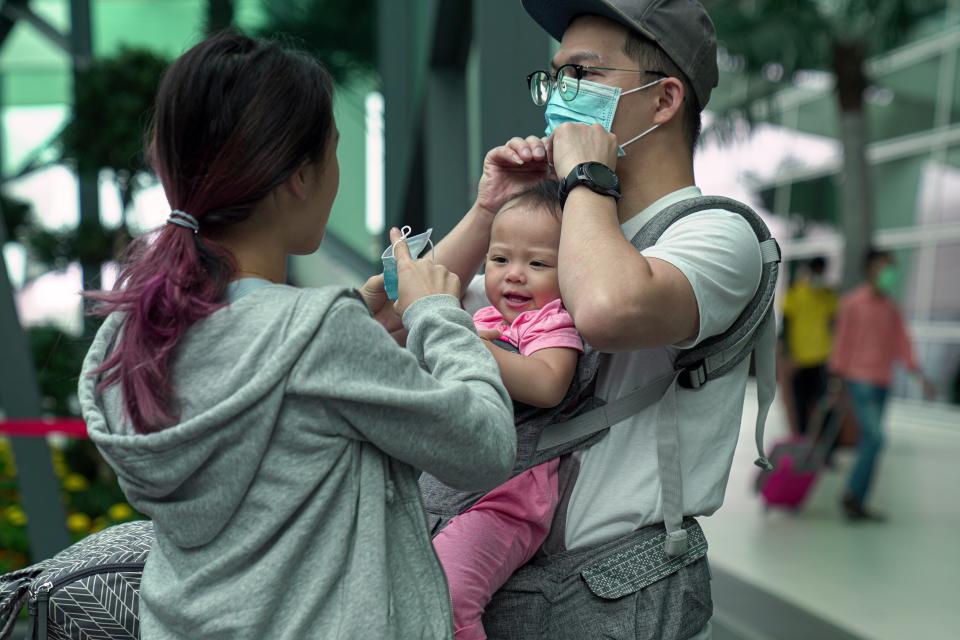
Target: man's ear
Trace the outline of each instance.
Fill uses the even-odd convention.
[[[308,173],[309,168],[307,163],[302,163],[285,182],[285,185],[298,200],[303,201],[307,200],[307,183],[309,178]]]
[[[656,124],[665,124],[682,112],[684,104],[685,92],[685,88],[683,84],[679,79],[672,77],[668,77],[663,79],[660,84],[661,90],[657,92],[658,97],[656,107],[656,111],[653,122]]]

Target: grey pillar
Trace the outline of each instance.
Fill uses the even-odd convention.
[[[12,437],[11,442],[18,473],[17,480],[23,508],[28,517],[27,530],[33,561],[53,556],[69,544],[59,485],[53,470],[49,447],[44,439]],[[41,415],[41,403],[33,364],[26,336],[20,325],[16,309],[13,289],[1,250],[9,237],[0,211],[0,336],[4,342],[3,355],[0,359],[0,410],[6,418],[34,418]],[[0,152],[2,152],[4,132],[0,122]],[[0,153],[0,176],[3,172],[3,157]],[[3,94],[0,90],[0,107],[3,103]]]
[[[53,556],[69,544],[59,486],[53,471],[49,448],[45,439],[12,437],[11,441],[18,474],[17,479],[23,507],[28,519],[27,527],[33,561]],[[35,418],[41,416],[41,406],[35,374],[26,336],[20,325],[14,302],[14,294],[4,260],[0,254],[0,331],[4,344],[4,354],[0,361],[0,406],[6,418]],[[8,233],[0,216],[0,249],[6,243]]]
[[[434,228],[434,237],[442,238],[453,228],[470,206],[469,153],[467,126],[466,83],[463,68],[442,68],[431,70],[427,91],[427,99],[425,107],[426,120],[424,128],[425,150],[425,184],[427,211],[426,225]]]
[[[406,214],[418,200],[422,202],[422,185],[418,183],[422,173],[415,170],[419,154],[419,143],[421,99],[418,89],[417,51],[422,45],[422,34],[418,24],[418,13],[406,3],[393,0],[378,0],[378,63],[384,95],[385,165],[385,213],[386,229],[403,224],[414,224]]]
[[[473,3],[474,41],[477,48],[479,73],[480,157],[490,149],[503,143],[512,136],[543,135],[545,126],[542,107],[536,107],[531,100],[524,80],[531,71],[548,67],[551,53],[549,36],[530,18],[518,0],[481,0]]]
[[[93,47],[90,5],[90,0],[71,0],[71,30],[70,39],[73,55],[74,88],[78,81],[78,73],[88,67],[93,59]],[[99,200],[98,183],[99,167],[84,166],[77,166],[79,193],[80,227],[100,229]],[[84,290],[100,288],[101,264],[85,263],[81,263]]]
[[[423,133],[425,149],[424,175],[427,211],[426,225],[434,228],[435,237],[442,238],[455,226],[470,205],[470,172],[467,112],[467,60],[471,45],[472,3],[461,0],[442,0],[437,9],[424,108],[425,118]]]
[[[234,0],[207,0],[206,27],[206,33],[211,34],[231,27],[233,22],[235,9],[234,4]]]

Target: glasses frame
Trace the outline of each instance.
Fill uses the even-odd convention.
[[[570,77],[576,79],[576,83],[572,96],[568,97],[562,89],[559,94],[564,101],[569,102],[575,99],[579,93],[580,80],[582,80],[584,71],[590,70],[641,73],[651,74],[663,78],[671,77],[662,71],[646,69],[628,69],[594,66],[574,64],[566,64],[559,67],[555,74],[545,70],[535,70],[526,76],[527,83],[531,98],[537,106],[543,106],[547,104],[554,90],[556,90],[561,77],[566,77],[563,72],[567,69],[572,69],[574,73]],[[548,79],[546,94],[542,102],[536,97],[540,94],[534,89],[534,77],[540,74],[545,75]]]

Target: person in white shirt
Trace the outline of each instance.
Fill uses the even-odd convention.
[[[533,101],[546,107],[548,137],[514,138],[486,155],[476,203],[436,250],[445,266],[469,283],[482,260],[494,214],[512,195],[547,176],[567,178],[559,257],[561,294],[586,343],[604,353],[596,394],[609,402],[673,370],[678,352],[726,331],[751,301],[761,280],[762,258],[756,235],[740,214],[714,209],[690,215],[668,228],[653,247],[638,253],[629,240],[654,216],[676,202],[702,195],[693,175],[693,153],[700,130],[700,115],[718,78],[714,27],[702,6],[689,0],[522,0],[529,14],[561,44],[547,71],[530,74]],[[541,555],[516,573],[489,605],[483,623],[490,638],[709,638],[712,606],[705,555],[643,588],[610,590],[608,577],[593,583],[588,577],[598,559],[629,554],[650,531],[663,531],[663,514],[655,432],[656,404],[612,427],[606,438],[571,457],[569,487]],[[741,421],[749,361],[744,360],[735,370],[697,389],[676,390],[684,516],[708,516],[721,507]],[[482,307],[482,282],[475,281],[465,293],[464,307]]]

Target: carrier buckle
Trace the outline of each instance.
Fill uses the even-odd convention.
[[[689,389],[698,389],[706,383],[707,379],[705,360],[702,360],[697,363],[689,367],[684,368],[679,377],[679,383],[681,387]]]

